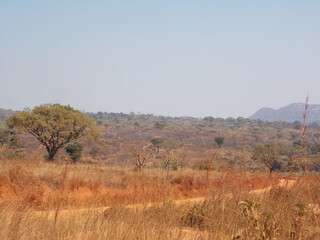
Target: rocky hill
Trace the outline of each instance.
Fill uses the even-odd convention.
[[[262,108],[255,113],[251,116],[250,115],[249,119],[257,119],[265,121],[273,122],[274,121],[280,121],[291,122],[298,121],[302,122],[303,120],[303,114],[305,106],[305,104],[303,103],[294,103],[287,106],[280,108],[277,110],[270,108]],[[320,105],[316,104],[311,104],[308,108],[308,123],[316,122],[320,122]]]
[[[11,116],[17,113],[18,113],[18,111],[14,111],[10,109],[8,110],[9,109],[4,109],[0,108],[0,121],[5,121]]]

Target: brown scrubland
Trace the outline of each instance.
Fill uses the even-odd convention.
[[[99,113],[91,115],[102,129],[103,141],[97,143],[88,138],[83,138],[79,140],[84,147],[82,158],[76,161],[71,161],[70,157],[61,147],[54,160],[46,161],[44,157],[46,152],[36,139],[27,134],[7,131],[4,121],[1,125],[0,140],[0,239],[73,239],[94,240],[98,239],[123,240],[184,240],[214,239],[229,240],[240,239],[245,240],[320,239],[320,159],[320,127],[316,124],[310,125],[301,142],[301,123],[267,122],[244,119],[184,118],[156,117],[152,115],[118,114]]]
[[[163,202],[166,173],[164,169],[144,169],[141,173],[131,169],[94,164],[69,164],[67,160],[52,163],[44,161],[36,155],[31,155],[24,159],[1,159],[0,182],[0,221],[0,239],[231,239],[320,239],[320,233],[318,204],[320,200],[320,178],[316,175],[300,176],[277,173],[270,174],[264,173],[250,173],[227,169],[216,171],[197,170],[187,169],[169,172],[169,179],[167,199]]]

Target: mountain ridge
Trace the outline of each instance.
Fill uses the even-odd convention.
[[[262,108],[257,111],[251,116],[250,115],[249,119],[256,120],[268,121],[271,122],[278,121],[293,122],[298,121],[302,122],[303,120],[303,115],[305,108],[305,103],[292,103],[288,105],[280,108],[279,109],[275,109],[267,107]],[[307,122],[310,123],[316,122],[320,122],[320,104],[312,104],[308,105],[308,115]]]
[[[303,114],[305,106],[305,103],[291,103],[289,105],[275,109],[268,107],[264,107],[258,110],[252,115],[247,119],[254,120],[259,120],[271,122],[280,121],[291,123],[297,121],[303,122]],[[306,122],[311,123],[315,122],[320,124],[320,104],[310,104],[308,107],[308,118]],[[15,111],[10,109],[6,109],[0,108],[0,121],[5,121],[11,116],[17,113],[21,111]],[[89,116],[90,114],[88,111],[87,113]]]

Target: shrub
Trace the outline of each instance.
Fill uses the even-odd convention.
[[[224,142],[224,137],[220,136],[216,137],[215,136],[214,140],[218,146],[220,149],[221,147]]]
[[[206,210],[204,204],[195,204],[194,206],[190,208],[185,217],[184,223],[185,221],[186,225],[193,228],[204,229],[206,213]]]
[[[73,143],[68,144],[65,149],[68,154],[69,154],[71,159],[73,163],[75,163],[80,160],[82,154],[83,146],[83,145],[77,142],[73,142]]]

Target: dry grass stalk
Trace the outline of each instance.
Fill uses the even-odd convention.
[[[30,160],[27,166],[11,162],[3,162],[3,167],[0,171],[0,195],[1,199],[0,212],[0,239],[7,239],[118,239],[122,240],[137,239],[161,239],[165,240],[202,239],[319,239],[319,215],[315,208],[320,202],[320,182],[317,176],[306,175],[302,178],[297,177],[293,180],[283,180],[286,176],[275,173],[270,179],[267,174],[245,174],[233,171],[219,172],[212,171],[209,180],[205,178],[206,171],[170,171],[170,178],[168,182],[168,192],[174,199],[206,196],[205,187],[207,180],[209,197],[204,201],[201,197],[191,201],[174,201],[169,204],[144,204],[148,202],[161,202],[163,195],[163,184],[166,175],[164,170],[144,169],[144,175],[124,169],[101,166],[75,165],[61,165]],[[124,207],[125,204],[138,202],[143,203],[136,207]],[[25,189],[34,193],[33,198],[26,194]],[[7,189],[15,185],[15,192]],[[239,204],[243,200],[247,205]]]
[[[303,156],[304,174],[308,173],[307,172],[307,142],[306,138],[307,126],[308,111],[309,103],[308,105],[309,96],[306,97],[306,98],[304,110],[303,115],[302,135],[303,145]]]

